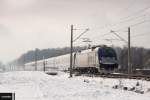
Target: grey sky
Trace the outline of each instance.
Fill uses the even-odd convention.
[[[92,44],[106,44],[110,45],[111,44],[103,39],[117,38],[112,34],[102,37],[101,35],[106,33],[112,30],[116,30],[132,24],[137,23],[149,19],[150,13],[150,9],[146,9],[144,12],[136,13],[144,8],[150,7],[150,0],[0,0],[0,43],[1,47],[0,52],[0,60],[5,62],[10,61],[18,57],[23,53],[29,50],[36,48],[51,48],[69,46],[70,38],[70,24],[74,24],[76,28],[91,28],[83,37],[88,37],[93,41]],[[150,49],[149,40],[150,35],[143,35],[132,40],[132,46],[143,46]],[[150,24],[149,22],[142,24],[135,27],[131,27],[131,32],[132,36],[150,31],[148,27]],[[126,28],[118,32],[118,34],[126,39],[127,35]],[[118,46],[122,46],[126,44],[122,42],[113,41],[113,45]],[[126,20],[127,16],[131,16],[129,18],[135,19],[124,23],[120,23],[118,22]],[[83,45],[86,43],[82,43],[80,39],[73,45]],[[83,30],[75,31],[75,36],[79,35]],[[119,23],[119,24],[114,26],[114,23]],[[135,18],[138,16],[142,16],[144,17]]]

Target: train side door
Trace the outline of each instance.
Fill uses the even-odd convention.
[[[95,52],[90,52],[88,55],[88,63],[89,67],[96,67],[96,59]]]

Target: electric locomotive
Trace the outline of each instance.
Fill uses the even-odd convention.
[[[92,48],[81,52],[77,52],[74,56],[75,56],[74,59],[74,69],[81,71],[89,71],[96,72],[94,71],[104,74],[115,72],[118,68],[117,56],[115,50],[113,48],[105,46],[94,46],[96,47],[92,47]]]

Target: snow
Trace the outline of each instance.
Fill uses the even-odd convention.
[[[150,89],[150,82],[142,80],[121,79],[102,78],[96,77],[75,76],[73,78],[69,78],[69,74],[68,73],[58,72],[58,75],[52,76],[54,75],[48,75],[43,72],[37,71],[16,71],[12,72],[6,72],[0,73],[0,92],[11,92],[15,93],[16,97],[16,100],[149,100],[150,98],[150,92],[147,91]],[[115,85],[121,84],[121,86],[125,86],[130,87],[136,86],[137,81],[140,85],[136,87],[144,91],[144,94],[136,93],[132,91],[126,91],[120,88],[118,89],[111,88]]]

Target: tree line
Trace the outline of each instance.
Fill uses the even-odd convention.
[[[26,63],[31,62],[37,60],[37,61],[40,60],[49,58],[58,56],[63,55],[70,53],[70,49],[69,47],[65,47],[63,48],[55,48],[41,49],[36,48],[35,50],[31,50],[21,55],[20,57],[9,63],[9,65],[16,66],[22,66]],[[84,50],[87,48],[85,47],[74,47],[73,51],[76,52],[74,51]]]
[[[140,47],[131,47],[131,64],[132,70],[139,69],[150,69],[150,49],[148,49]],[[128,48],[126,47],[122,48],[116,47],[115,50],[116,48],[119,64],[119,65],[121,68],[121,70],[123,70],[127,71],[128,61]]]
[[[14,66],[22,66],[26,63],[31,62],[37,60],[48,59],[46,58],[54,57],[70,53],[70,49],[69,47],[65,47],[63,48],[56,48],[40,49],[36,48],[35,50],[31,50],[21,55],[20,57],[9,63],[9,65]],[[133,70],[138,68],[139,69],[146,68],[150,68],[150,49],[148,49],[140,47],[132,47],[131,50],[131,65]],[[126,47],[121,48],[119,47],[113,47],[116,51],[118,58],[119,66],[120,70],[122,70],[127,71],[128,61],[128,48]],[[84,50],[87,48],[85,47],[74,47],[74,51]]]

